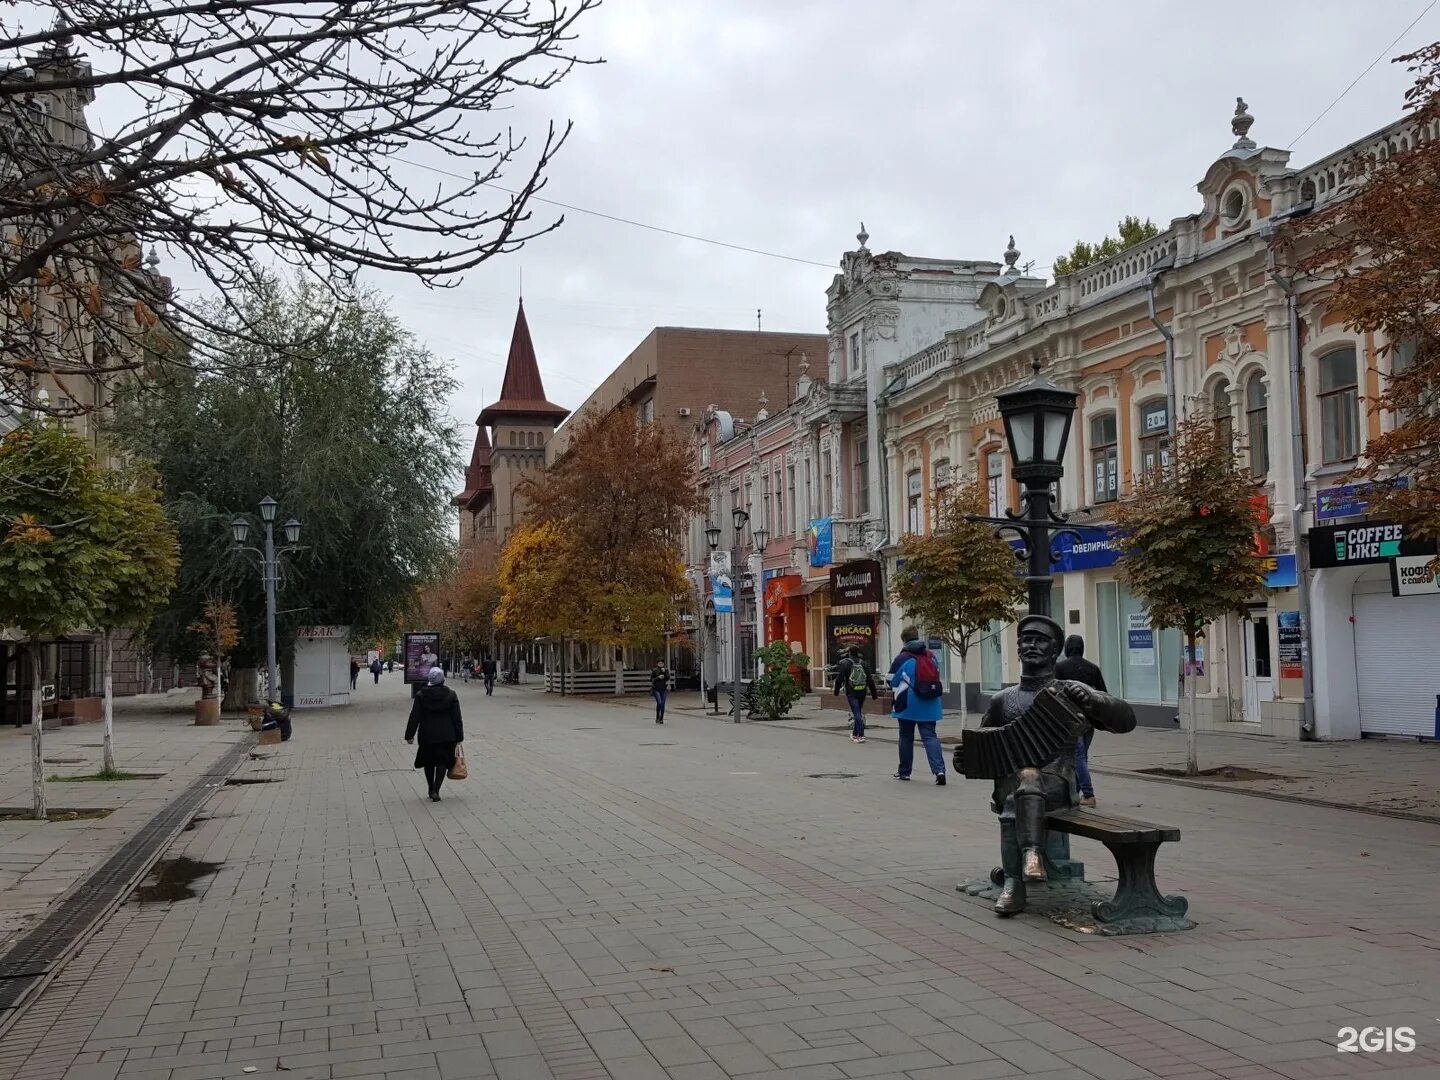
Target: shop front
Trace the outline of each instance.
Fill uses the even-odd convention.
[[[1440,737],[1440,666],[1428,661],[1429,644],[1440,638],[1440,589],[1435,584],[1436,542],[1417,537],[1398,522],[1370,519],[1361,523],[1312,527],[1307,536],[1310,564],[1313,569],[1311,646],[1315,657],[1314,680],[1316,736],[1325,740],[1376,736]]]
[[[764,614],[764,644],[782,641],[789,646],[792,652],[809,654],[804,579],[797,574],[771,569],[764,574],[766,578],[762,598]],[[799,674],[809,691],[810,672],[806,670]]]

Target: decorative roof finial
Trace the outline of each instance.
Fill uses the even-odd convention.
[[[808,372],[809,365],[808,356],[808,352],[802,351],[799,367],[801,376],[804,377]]]
[[[861,249],[864,249],[869,239],[869,234],[862,219],[860,226],[860,230],[856,237],[860,245]]]
[[[1233,149],[1253,149],[1257,146],[1254,141],[1248,138],[1248,132],[1254,122],[1254,117],[1248,113],[1246,104],[1242,97],[1237,97],[1235,112],[1231,122],[1232,132],[1238,137]]]
[[[767,406],[768,404],[768,396],[762,388],[758,401],[760,406],[756,414],[755,418],[756,424],[767,419],[769,415]]]
[[[145,264],[152,271],[156,270],[160,264],[160,260],[153,244],[149,249],[147,256],[145,260]]]
[[[1004,253],[1004,260],[1007,268],[1005,273],[1008,275],[1018,273],[1016,266],[1020,253],[1015,244],[1013,233],[1009,238],[1008,246]]]

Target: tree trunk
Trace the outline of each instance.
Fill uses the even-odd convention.
[[[624,652],[623,648],[616,647],[615,652],[615,683],[614,692],[616,696],[624,695]]]
[[[1194,674],[1195,636],[1191,629],[1187,634],[1187,654],[1182,663],[1182,672],[1185,680],[1186,698],[1189,708],[1189,713],[1186,736],[1186,776],[1195,776],[1199,774],[1197,739],[1197,723],[1196,678]]]
[[[116,770],[113,742],[113,644],[111,631],[107,629],[104,633],[105,654],[104,659],[103,709],[104,723],[103,748],[103,771],[112,773]]]
[[[961,727],[965,726],[968,720],[968,697],[966,685],[966,675],[965,671],[966,653],[963,649],[958,651],[959,663],[960,701],[960,721]]]
[[[32,642],[29,648],[31,663],[31,728],[33,817],[37,820],[47,820],[47,807],[43,757],[43,692],[41,670],[40,646]]]
[[[242,711],[254,700],[256,675],[256,668],[232,668],[228,688],[222,703],[222,711]]]

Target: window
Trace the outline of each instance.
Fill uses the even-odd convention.
[[[1258,479],[1263,478],[1268,474],[1270,460],[1268,448],[1268,408],[1267,393],[1263,375],[1257,371],[1246,381],[1245,394],[1246,428],[1251,476]]]
[[[777,461],[775,472],[774,484],[776,511],[776,522],[775,533],[777,537],[785,534],[787,522],[786,510],[787,508],[783,485],[783,478]]]
[[[796,503],[796,467],[792,464],[786,468],[786,497],[788,513],[788,518],[792,532],[796,530],[800,521]]]
[[[1001,516],[1005,508],[1004,477],[1004,458],[1001,450],[992,450],[986,456],[986,474],[988,514],[993,517]]]
[[[933,485],[935,493],[933,519],[938,525],[941,510],[951,483],[951,471],[949,458],[940,458],[935,461],[933,467],[934,481]]]
[[[1093,417],[1090,422],[1090,436],[1091,472],[1093,480],[1093,500],[1097,503],[1113,501],[1118,497],[1118,441],[1116,415],[1112,412]]]
[[[1321,464],[1345,462],[1356,458],[1359,452],[1359,419],[1356,351],[1352,345],[1328,353],[1318,358],[1318,375],[1322,433]]]
[[[515,431],[511,431],[509,434],[509,446],[519,446],[519,433]]]
[[[762,516],[756,524],[763,525],[764,529],[772,535],[776,533],[772,526],[772,504],[771,481],[769,472],[765,471],[762,475]]]
[[[851,374],[859,373],[862,365],[861,342],[861,333],[857,331],[849,335],[849,370]]]
[[[811,459],[807,458],[804,465],[804,513],[807,520],[817,516],[815,512],[815,503],[813,498],[812,467]]]
[[[906,476],[907,506],[907,533],[918,534],[923,531],[923,506],[922,473],[919,469],[909,471]]]
[[[700,466],[703,468],[709,468],[711,461],[711,448],[708,440],[702,442],[700,446]]]
[[[867,517],[869,512],[868,475],[868,437],[862,429],[854,434],[853,499],[853,516],[859,520]]]
[[[1230,398],[1230,387],[1228,381],[1222,379],[1215,384],[1212,393],[1212,414],[1221,437],[1233,450],[1234,434],[1234,424]]]
[[[1164,401],[1143,406],[1141,410],[1141,437],[1139,442],[1141,474],[1147,476],[1169,466],[1168,412]]]
[[[833,472],[831,453],[827,448],[822,454],[821,489],[820,494],[821,516],[827,516],[832,512]]]
[[[646,423],[653,423],[655,418],[655,409],[654,398],[646,400],[642,406],[642,420]]]

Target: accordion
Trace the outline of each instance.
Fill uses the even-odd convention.
[[[1005,725],[976,729],[965,729],[955,759],[955,769],[967,778],[1000,779],[1026,767],[1042,767],[1054,759],[1060,751],[1074,744],[1085,723],[1084,715],[1056,684],[1052,684],[1039,691],[1028,711]]]

